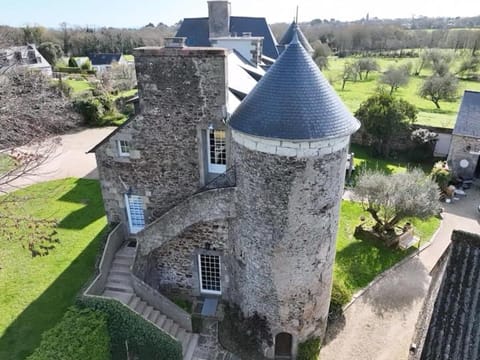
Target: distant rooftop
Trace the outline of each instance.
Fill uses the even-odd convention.
[[[122,56],[122,54],[120,53],[94,53],[96,54],[91,54],[90,53],[89,58],[92,64],[97,66],[102,65],[111,65],[114,61],[118,62]]]
[[[230,27],[229,31],[232,36],[240,36],[245,33],[251,33],[251,36],[256,37],[263,37],[263,54],[274,59],[278,57],[277,43],[273,34],[265,18],[230,16]],[[209,20],[206,16],[201,18],[185,18],[177,32],[176,37],[187,37],[186,44],[189,46],[210,46],[209,36]]]
[[[298,27],[295,21],[293,21],[288,28],[279,42],[278,49],[279,47],[280,53],[281,53],[288,44],[292,41],[295,30],[295,28],[300,42],[308,53],[313,54],[314,50],[301,30],[299,26]]]

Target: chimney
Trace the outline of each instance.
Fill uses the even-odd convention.
[[[166,37],[164,40],[165,45],[163,45],[167,48],[181,48],[185,47],[186,37]]]
[[[230,35],[230,1],[208,1],[209,25],[209,38],[221,37],[225,37]]]

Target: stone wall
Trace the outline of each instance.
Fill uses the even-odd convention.
[[[208,247],[210,250],[222,255],[225,252],[228,233],[228,226],[227,221],[203,222],[193,225],[185,230],[178,236],[167,243],[166,245],[156,249],[149,256],[149,273],[147,277],[147,283],[164,294],[180,294],[186,296],[199,295],[199,279],[197,258],[199,251],[204,250]],[[222,283],[222,291],[226,284],[225,279]]]
[[[131,188],[132,194],[143,196],[147,223],[158,217],[168,209],[199,189],[206,180],[202,178],[204,145],[200,135],[202,129],[207,129],[210,124],[219,129],[225,128],[223,121],[226,98],[226,54],[224,49],[204,48],[142,48],[135,51],[135,60],[139,90],[141,114],[120,129],[96,150],[97,163],[99,170],[106,212],[110,222],[125,222],[124,194]],[[115,140],[129,140],[132,149],[129,157],[119,156]]]
[[[465,178],[470,178],[474,176],[478,161],[479,161],[480,145],[480,140],[476,138],[456,135],[453,134],[448,157],[448,164],[450,168],[456,176],[461,176]],[[460,161],[464,159],[468,161],[468,165],[465,169],[460,166]]]
[[[256,312],[266,317],[273,337],[280,332],[292,333],[294,345],[313,336],[323,337],[329,306],[339,209],[343,187],[347,151],[346,146],[330,154],[307,157],[280,156],[258,151],[253,151],[232,141],[232,154],[237,165],[236,218],[231,221],[229,236],[235,260],[232,264],[232,289],[230,300],[239,305],[246,316],[250,316]],[[273,357],[273,347],[266,346],[266,355]]]

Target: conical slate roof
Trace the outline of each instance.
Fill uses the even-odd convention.
[[[244,133],[261,137],[291,140],[308,140],[347,136],[355,132],[360,126],[358,120],[353,117],[300,43],[295,33],[292,42],[230,117],[229,123],[232,128]]]
[[[310,44],[301,30],[298,26],[294,20],[290,25],[280,41],[279,40],[279,45],[287,46],[287,45],[291,43],[295,32],[297,33],[299,41],[304,47],[306,51],[312,54],[314,51]]]

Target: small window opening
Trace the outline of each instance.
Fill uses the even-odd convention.
[[[208,171],[212,173],[221,173],[225,172],[226,168],[226,150],[225,131],[221,130],[209,129],[208,132],[208,161]]]
[[[128,141],[124,140],[118,140],[117,143],[119,154],[121,156],[129,156],[130,154],[130,144]]]

